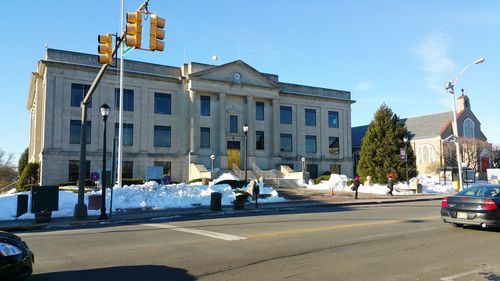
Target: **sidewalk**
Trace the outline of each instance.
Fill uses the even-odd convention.
[[[357,200],[354,200],[353,193],[348,192],[332,195],[330,191],[316,190],[310,190],[302,188],[287,189],[283,188],[278,188],[277,190],[280,196],[285,198],[288,201],[276,203],[259,203],[259,208],[255,208],[255,202],[247,202],[243,210],[236,210],[231,206],[222,206],[221,211],[211,211],[209,206],[200,206],[189,208],[147,209],[126,209],[117,211],[112,214],[110,219],[105,221],[100,221],[97,216],[90,216],[86,219],[82,220],[76,220],[72,217],[68,217],[52,218],[51,223],[34,223],[34,219],[22,220],[0,221],[0,230],[9,231],[17,231],[30,230],[42,228],[66,228],[84,226],[93,226],[126,223],[134,223],[152,221],[159,221],[171,219],[178,219],[192,217],[212,217],[226,215],[235,215],[254,214],[258,212],[286,210],[298,208],[330,207],[352,205],[379,204],[434,200],[440,200],[449,194],[425,194],[392,196],[375,194],[360,193]]]

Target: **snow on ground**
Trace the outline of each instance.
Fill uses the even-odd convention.
[[[164,185],[160,185],[155,182],[148,182],[144,184],[127,186],[113,189],[113,210],[133,208],[150,208],[154,209],[175,208],[187,208],[195,206],[210,206],[211,192],[219,192],[222,194],[221,205],[231,205],[236,195],[229,185],[225,184],[218,184],[216,183],[226,179],[239,180],[230,174],[223,174],[222,176],[207,185],[203,185],[199,183],[187,184],[183,183],[179,184]],[[72,217],[74,208],[77,201],[77,193],[69,191],[59,191],[59,210],[52,213],[52,217]],[[29,192],[23,192],[21,193],[13,193],[0,195],[0,221],[5,220],[15,220],[17,204],[17,194],[29,194]],[[259,199],[260,202],[279,202],[286,201],[271,187],[267,187],[261,186],[260,195],[269,194],[270,196],[266,198]],[[85,194],[85,202],[88,206],[88,196],[96,194],[101,194],[101,190],[96,192],[89,192]],[[20,219],[33,219],[35,214],[27,213],[18,218]],[[111,191],[109,188],[106,193],[107,209],[109,211],[109,198],[111,198]],[[100,210],[87,210],[90,216],[100,214]],[[28,206],[32,205],[30,200]]]
[[[431,194],[454,193],[450,180],[446,184],[439,179],[437,175],[430,177],[420,175],[416,178],[410,179],[410,187],[417,179],[422,186],[422,194]],[[329,190],[351,192],[351,186],[347,186],[347,176],[332,174],[329,180],[320,183],[315,185],[311,182],[305,188],[316,190]],[[358,191],[360,193],[387,194],[389,190],[385,184],[374,184],[369,186],[361,185]],[[399,182],[394,185],[393,195],[411,195],[415,193],[408,190],[408,184]],[[471,186],[485,184],[486,182],[477,181],[479,182],[469,184]]]

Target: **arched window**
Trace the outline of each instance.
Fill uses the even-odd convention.
[[[423,144],[425,145],[420,145],[418,148],[418,163],[429,164],[434,162],[435,157],[435,153],[434,148],[432,145],[428,144]]]
[[[463,123],[463,131],[464,137],[469,138],[474,138],[474,133],[475,125],[473,121],[469,118],[467,118]]]

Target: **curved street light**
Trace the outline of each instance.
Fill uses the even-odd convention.
[[[451,94],[454,121],[453,126],[453,131],[455,139],[456,152],[457,162],[459,177],[458,189],[461,190],[462,188],[462,166],[459,145],[459,139],[457,127],[457,115],[455,102],[454,87],[467,69],[471,66],[477,64],[483,63],[486,60],[483,58],[481,58],[466,66],[455,79],[448,81],[445,85],[445,90]]]

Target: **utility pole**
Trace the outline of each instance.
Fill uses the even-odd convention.
[[[88,218],[87,207],[84,201],[85,176],[86,170],[86,138],[87,108],[89,102],[102,77],[112,61],[113,60],[105,60],[99,59],[100,62],[104,63],[101,68],[81,103],[82,115],[81,122],[80,149],[79,171],[78,184],[78,198],[77,203],[74,208],[74,219],[83,219]],[[111,57],[114,57],[118,49],[126,38],[127,33],[122,29],[121,36],[117,37],[115,47],[111,53]],[[144,8],[147,12],[147,7],[149,0],[146,0],[143,4],[142,3],[136,11],[142,11]],[[121,166],[119,162],[119,171],[121,171]],[[120,107],[123,105],[120,102]],[[121,140],[121,135],[119,139]],[[119,149],[121,149],[120,145]]]

